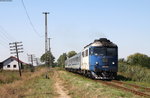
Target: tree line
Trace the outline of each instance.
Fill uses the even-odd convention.
[[[48,51],[48,52],[42,55],[40,59],[42,63],[43,62],[47,62],[46,66],[47,64],[47,66],[56,67],[56,66],[59,67],[63,67],[64,69],[65,63],[65,59],[66,61],[68,57],[69,58],[77,54],[75,51],[70,51],[67,53],[63,53],[62,56],[61,54],[57,60],[57,62],[55,62],[55,58],[52,53]]]
[[[147,55],[140,53],[134,53],[136,54],[129,55],[127,58],[127,60],[123,59],[125,58],[119,59],[120,64],[121,63],[126,63],[130,65],[137,65],[138,66],[150,68],[150,57]]]
[[[64,67],[65,65],[65,59],[66,61],[68,57],[69,58],[77,54],[75,51],[70,51],[67,53],[63,53],[62,56],[61,54],[57,60],[57,62],[55,62],[55,58],[51,52],[48,52],[42,55],[40,59],[41,59],[42,62],[46,62],[46,60],[48,65],[52,65],[53,68],[55,66],[60,67]],[[123,58],[119,59],[120,64],[121,63],[125,63],[131,65],[135,65],[145,67],[150,68],[150,57],[144,54],[140,53],[136,53],[131,55],[130,54],[127,58],[127,60],[126,60]]]

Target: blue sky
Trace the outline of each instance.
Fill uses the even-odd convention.
[[[51,12],[48,16],[48,36],[52,38],[51,42],[51,46],[53,54],[57,59],[62,53],[74,50],[77,52],[80,52],[84,46],[92,42],[96,39],[103,37],[106,37],[118,45],[119,49],[119,58],[125,58],[129,55],[138,52],[143,53],[150,56],[150,44],[149,46],[150,38],[150,0],[24,0],[28,13],[34,26],[40,35],[40,36],[35,33],[32,28],[26,14],[22,4],[21,0],[12,0],[12,2],[4,2],[0,1],[0,57],[0,61],[1,61],[10,56],[9,45],[8,43],[15,41],[22,41],[24,46],[24,53],[19,55],[21,59],[27,61],[27,54],[35,54],[36,57],[40,57],[44,52],[45,48],[44,39],[44,16],[41,12],[46,11]]]

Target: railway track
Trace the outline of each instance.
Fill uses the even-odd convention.
[[[97,80],[93,80],[93,81],[101,83],[105,85],[107,85],[118,89],[123,90],[127,92],[130,92],[136,95],[150,98],[150,94],[144,93],[146,92],[150,92],[150,88],[147,88],[133,84],[131,84],[124,82],[116,80],[109,81]],[[144,92],[137,90],[138,89],[143,89],[144,91]],[[74,73],[76,75],[81,76],[81,75]],[[128,87],[125,86],[128,85]]]
[[[150,95],[140,91],[138,91],[134,89],[129,88],[119,85],[122,84],[126,84],[126,83],[114,80],[112,81],[106,81],[100,80],[96,80],[94,81],[99,82],[106,85],[114,87],[118,89],[124,90],[125,91],[130,92],[134,94],[139,96],[150,97]],[[134,85],[134,87],[139,87],[140,89],[140,86]]]
[[[114,80],[112,80],[112,82],[125,85],[128,85],[134,88],[142,89],[146,91],[146,92],[150,92],[150,88],[147,88],[133,84],[130,84],[125,82]]]

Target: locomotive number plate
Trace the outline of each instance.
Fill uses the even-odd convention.
[[[102,68],[109,68],[109,66],[102,66]]]

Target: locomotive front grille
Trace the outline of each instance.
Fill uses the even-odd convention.
[[[107,64],[108,60],[107,58],[103,58],[102,60],[105,64],[106,62]]]

